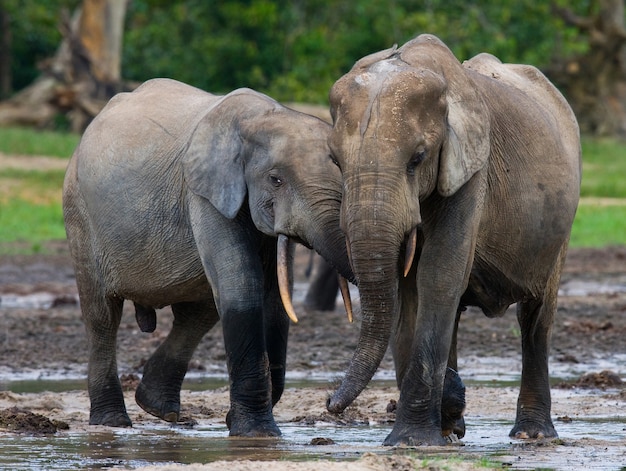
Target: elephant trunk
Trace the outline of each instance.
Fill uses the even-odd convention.
[[[354,401],[367,385],[376,371],[386,352],[391,331],[393,313],[396,308],[394,295],[397,291],[394,286],[389,292],[382,289],[379,284],[371,287],[359,285],[359,289],[363,316],[358,344],[345,376],[337,390],[327,402],[327,409],[333,413],[340,413]],[[371,314],[371,305],[378,306],[376,315]],[[394,300],[390,306],[385,300]],[[377,292],[372,297],[371,292]]]
[[[355,215],[351,220],[346,218],[346,231],[353,269],[358,283],[361,303],[362,319],[359,341],[345,376],[339,388],[328,401],[327,408],[330,412],[338,413],[344,410],[364,389],[376,371],[387,349],[391,333],[394,316],[399,308],[398,304],[399,256],[404,234],[390,217],[394,212],[384,204],[384,198],[368,200],[361,199],[357,210],[347,210],[344,214]]]

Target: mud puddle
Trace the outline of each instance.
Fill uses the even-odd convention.
[[[28,380],[3,383],[3,399],[24,404],[33,410],[64,411],[61,417],[71,420],[70,429],[60,431],[51,436],[34,436],[0,433],[0,469],[24,470],[111,469],[134,469],[149,465],[209,463],[219,460],[250,460],[307,461],[322,459],[337,461],[357,459],[365,454],[415,453],[426,456],[457,457],[461,459],[486,459],[512,469],[585,469],[626,470],[626,410],[616,391],[553,389],[553,419],[559,434],[559,439],[533,440],[515,440],[508,437],[513,421],[518,385],[510,385],[508,380],[468,381],[468,410],[466,416],[467,434],[459,445],[440,448],[390,448],[380,446],[392,426],[381,412],[389,398],[398,394],[393,381],[382,379],[372,382],[359,406],[359,424],[330,422],[323,413],[324,394],[333,388],[330,383],[294,374],[288,382],[285,395],[275,411],[283,436],[279,439],[247,439],[229,438],[223,419],[226,409],[214,409],[211,416],[191,412],[196,420],[171,426],[141,412],[133,401],[131,392],[125,400],[135,426],[131,429],[113,429],[87,425],[88,402],[83,380]],[[227,405],[227,390],[225,377],[199,378],[185,380],[182,402],[191,411]],[[53,391],[42,395],[42,390]]]
[[[280,439],[236,439],[227,437],[228,431],[224,425],[204,424],[191,429],[161,425],[139,426],[132,429],[116,430],[103,430],[99,427],[93,432],[65,432],[53,437],[19,436],[0,436],[0,468],[17,470],[120,469],[133,469],[149,465],[207,463],[219,460],[278,460],[296,461],[316,459],[354,460],[366,453],[388,453],[409,452],[411,449],[392,449],[380,446],[391,427],[382,425],[354,426],[280,424],[283,435]],[[511,469],[565,469],[572,466],[576,469],[625,469],[624,454],[604,445],[608,441],[625,440],[626,416],[620,419],[598,418],[594,420],[581,420],[560,426],[560,440],[523,442],[507,438],[512,422],[476,416],[467,416],[468,434],[459,447],[413,449],[412,452],[433,455],[487,458]]]

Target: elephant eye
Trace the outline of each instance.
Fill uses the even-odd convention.
[[[328,156],[330,160],[331,160],[333,164],[340,168],[339,164],[337,160],[333,154],[329,154]]]
[[[416,167],[425,159],[426,155],[426,151],[425,150],[422,150],[418,151],[412,156],[407,165],[407,173],[410,175],[414,175]]]
[[[283,183],[281,178],[275,175],[270,175],[269,177],[271,184],[275,187],[280,187],[282,184]]]

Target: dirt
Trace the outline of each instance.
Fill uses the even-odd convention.
[[[553,416],[557,430],[569,421],[603,416],[626,417],[625,371],[594,367],[626,355],[626,246],[601,249],[570,249],[562,280],[561,295],[552,341],[551,370],[562,371],[577,365],[591,365],[580,377],[557,382],[553,389]],[[45,254],[0,256],[0,382],[30,374],[46,377],[55,374],[85,377],[87,361],[87,347],[77,299],[73,272],[65,243],[61,241],[45,245]],[[299,323],[291,326],[288,355],[288,375],[340,377],[350,359],[358,338],[358,300],[357,321],[349,325],[341,304],[332,312],[307,311],[296,301]],[[338,417],[325,413],[324,402],[334,385],[330,384],[314,388],[289,387],[275,409],[278,424],[328,422],[344,425],[382,424],[391,427],[395,416],[387,411],[387,405],[399,395],[394,385],[370,386],[346,412]],[[56,393],[17,393],[0,390],[0,434],[34,432],[64,423],[72,430],[88,429],[88,399],[85,390]],[[513,307],[504,317],[490,320],[472,308],[464,313],[459,332],[460,369],[477,370],[488,359],[497,359],[513,372],[520,372],[520,334]],[[133,392],[143,364],[169,332],[172,316],[168,308],[157,311],[157,329],[152,333],[141,333],[135,321],[132,306],[128,304],[119,330],[118,343],[118,367],[128,391],[126,401],[131,418],[136,425],[158,421],[142,411],[134,404]],[[270,469],[280,471],[328,468],[353,470],[412,469],[473,469],[485,464],[444,460],[425,463],[422,458],[400,453],[365,453],[359,460],[349,463],[319,462],[319,456],[308,462],[252,462],[242,459],[232,463],[211,463],[210,469]],[[562,456],[564,447],[569,447],[567,453],[611,453],[626,464],[626,432],[622,431],[620,440],[572,439],[518,441],[504,437],[497,461],[507,465],[510,456],[531,456],[540,463],[551,463],[550,456]],[[498,388],[478,384],[467,387],[467,415],[477,417],[486,416],[513,421],[518,386]],[[200,392],[184,390],[182,397],[182,414],[192,422],[223,422],[228,408],[227,387]],[[226,374],[225,356],[219,326],[206,335],[192,360],[189,371],[196,376]],[[303,249],[298,251],[296,280],[301,291],[306,288],[304,273],[309,254]],[[18,414],[25,426],[24,430],[13,430],[4,417]],[[393,359],[388,353],[380,367],[381,371],[393,371]],[[452,446],[445,454],[463,458],[464,452]],[[157,467],[160,471],[179,469],[175,464]],[[331,436],[321,438],[325,446],[333,446]],[[196,469],[209,469],[195,464]]]

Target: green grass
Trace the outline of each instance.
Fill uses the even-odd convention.
[[[583,175],[581,187],[581,197],[597,197],[626,198],[626,142],[614,139],[588,139],[582,139],[583,163]]]
[[[585,138],[582,143],[583,153],[583,176],[581,193],[583,197],[574,222],[571,239],[571,247],[598,247],[610,245],[626,245],[626,203],[617,204],[592,198],[626,199],[626,142],[613,139],[595,139]],[[11,243],[21,242],[32,246],[35,252],[44,240],[65,238],[61,207],[61,189],[64,170],[32,170],[0,168],[0,254],[13,250]],[[21,155],[42,155],[68,158],[72,153],[79,139],[78,135],[18,128],[0,128],[0,152]]]
[[[570,247],[601,247],[613,245],[626,245],[626,204],[618,206],[602,206],[585,204],[581,204],[578,209],[572,230],[570,242]]]
[[[7,154],[24,155],[36,155],[69,158],[72,154],[80,138],[79,134],[67,133],[62,133],[51,131],[38,131],[30,128],[8,127],[6,128],[0,128],[0,152]]]
[[[30,170],[11,168],[0,169],[0,179],[18,181],[21,187],[28,188],[32,194],[42,193],[51,190],[61,190],[65,172],[64,170],[49,170],[45,171],[35,170]],[[0,189],[0,199],[3,193]]]
[[[36,204],[20,199],[14,199],[7,206],[3,204],[0,213],[0,243],[22,241],[36,245],[47,240],[56,240],[65,238],[61,204],[57,202],[45,204]]]

